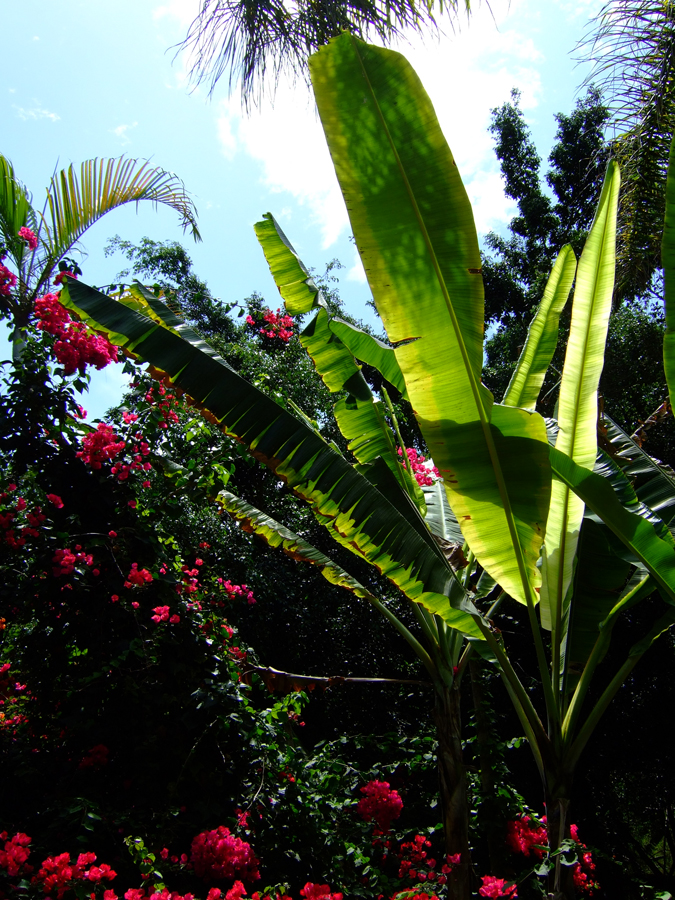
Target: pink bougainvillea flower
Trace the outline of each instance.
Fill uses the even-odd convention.
[[[513,899],[517,898],[517,889],[515,884],[509,884],[503,879],[488,875],[481,878],[483,883],[479,890],[480,896],[490,898],[508,897]]]
[[[36,234],[32,230],[25,226],[22,226],[18,232],[18,236],[23,239],[28,243],[30,250],[35,250],[38,244],[38,240]]]
[[[49,493],[51,494],[47,494],[47,498],[56,508],[60,509],[64,507],[64,504],[62,500],[58,495]]]
[[[231,834],[228,828],[221,826],[216,829],[200,833],[193,839],[191,849],[191,860],[195,873],[206,881],[240,878],[244,881],[258,880],[260,876],[258,869],[259,863],[253,852],[251,845]]]
[[[401,798],[397,791],[391,789],[389,783],[373,780],[359,790],[366,796],[357,804],[357,810],[365,821],[374,820],[381,832],[388,832],[392,822],[399,817],[403,806]]]

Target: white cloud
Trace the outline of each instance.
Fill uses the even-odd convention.
[[[14,105],[13,109],[16,109],[18,117],[25,121],[33,120],[46,119],[53,121],[57,121],[61,118],[59,115],[38,106],[35,106],[28,109]]]
[[[164,19],[172,20],[182,27],[188,27],[199,12],[200,0],[167,0],[169,1],[156,7],[152,11],[152,16],[153,20],[158,21]]]
[[[122,124],[110,130],[111,133],[118,137],[123,145],[127,145],[131,143],[131,140],[128,135],[129,130],[137,128],[138,122],[134,122],[131,124]]]

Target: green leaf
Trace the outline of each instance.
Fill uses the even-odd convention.
[[[379,490],[349,464],[313,430],[235,373],[216,352],[184,325],[171,330],[82,283],[68,278],[60,299],[90,326],[106,335],[130,354],[150,363],[153,377],[169,381],[189,396],[194,405],[225,432],[246,445],[255,457],[268,466],[298,495],[308,502],[318,518],[324,517],[349,549],[366,559],[414,601],[437,613],[451,626],[472,634],[481,633],[473,619],[474,607],[456,592],[457,580],[438,550],[425,541]]]
[[[664,294],[666,331],[664,337],[664,365],[666,380],[668,387],[671,405],[675,402],[675,134],[670,147],[666,186],[665,209],[665,218],[661,250],[661,257],[664,275]]]
[[[507,406],[515,406],[534,410],[547,371],[557,346],[560,315],[567,301],[576,270],[576,257],[569,243],[559,253],[546,286],[542,300],[530,325],[527,338],[502,403]]]
[[[571,323],[558,404],[558,432],[556,448],[582,466],[590,468],[595,464],[597,447],[598,385],[603,366],[605,345],[614,284],[616,217],[620,180],[618,165],[610,161],[594,219],[578,267]],[[552,488],[550,510],[546,526],[546,542],[543,557],[540,613],[542,627],[552,630],[554,657],[563,640],[561,629],[565,615],[564,604],[573,572],[573,563],[584,510],[582,502],[562,482],[555,482]]]
[[[675,547],[672,542],[661,538],[652,523],[642,516],[625,508],[606,479],[592,471],[575,463],[572,459],[555,448],[550,448],[551,462],[554,475],[571,490],[601,519],[653,576],[662,590],[664,600],[675,604]]]
[[[289,315],[299,315],[307,312],[317,306],[326,306],[321,292],[314,282],[309,272],[301,261],[276,220],[271,213],[265,213],[262,220],[254,225],[254,229],[263,250],[271,272],[283,299]]]
[[[330,327],[334,334],[338,336],[356,359],[374,368],[403,396],[407,398],[407,390],[404,379],[396,358],[394,349],[376,338],[353,325],[338,318],[331,318]]]
[[[406,383],[408,394],[432,458],[444,479],[448,498],[471,549],[485,569],[517,600],[532,600],[549,501],[550,473],[544,423],[538,415],[510,407],[493,407],[491,394],[479,383],[483,356],[483,292],[480,256],[470,204],[430,101],[410,65],[400,54],[363,43],[345,33],[331,41],[310,58],[310,70],[323,127],[349,213],[353,231],[375,301]]]

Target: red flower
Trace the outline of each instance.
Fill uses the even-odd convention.
[[[479,894],[484,897],[493,898],[508,897],[513,899],[517,898],[517,888],[515,884],[507,885],[506,880],[487,875],[482,877],[483,884],[479,889]]]
[[[108,761],[109,750],[104,744],[100,744],[90,749],[78,765],[80,769],[92,768],[97,769],[106,765]]]
[[[13,838],[7,840],[8,836],[7,832],[0,833],[0,840],[5,840],[4,849],[0,849],[0,868],[6,869],[9,875],[14,877],[20,874],[24,870],[26,862],[30,854],[30,850],[27,849],[30,844],[32,839],[24,833],[16,833]],[[0,672],[7,669],[3,666]]]
[[[64,507],[64,504],[62,500],[58,495],[49,493],[51,494],[47,494],[47,498],[55,507],[59,509]]]
[[[342,900],[342,893],[331,893],[331,888],[327,885],[308,883],[300,890],[300,894],[307,900]]]
[[[238,876],[245,881],[256,880],[260,878],[258,870],[259,862],[249,844],[231,834],[228,828],[221,826],[215,830],[202,832],[193,839],[191,849],[191,860],[196,874],[207,881],[226,879],[233,879]]]
[[[357,804],[357,808],[364,821],[374,820],[381,831],[385,832],[389,831],[392,821],[398,818],[403,807],[401,798],[397,791],[391,789],[389,783],[373,780],[359,790],[366,796]]]
[[[241,900],[242,897],[245,896],[246,892],[245,888],[242,882],[237,880],[234,884],[232,888],[225,894],[226,900]]]
[[[544,856],[548,843],[546,827],[538,825],[528,815],[507,823],[506,845],[515,853],[521,853],[526,856],[533,855],[540,859]]]

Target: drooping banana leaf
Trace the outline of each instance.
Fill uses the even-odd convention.
[[[567,243],[559,253],[546,286],[543,297],[529,328],[527,338],[502,403],[507,406],[515,406],[534,410],[547,371],[557,346],[560,315],[567,301],[576,270],[576,258],[571,246]]]
[[[666,328],[664,339],[664,365],[666,380],[668,387],[671,405],[675,402],[675,134],[671,143],[667,175],[665,205],[665,217],[661,251],[664,279],[664,297]]]
[[[553,475],[570,488],[609,528],[652,575],[662,590],[663,599],[670,603],[675,603],[675,547],[672,541],[659,536],[653,524],[641,515],[626,508],[619,499],[608,480],[588,469],[577,464],[570,458],[555,448],[550,448]]]
[[[324,578],[331,583],[349,590],[361,598],[372,599],[374,595],[345,570],[327,556],[293,532],[269,516],[228,491],[220,491],[216,501],[236,520],[241,523],[244,531],[255,534],[263,538],[268,545],[274,548],[279,548],[287,555],[299,561],[307,562],[319,568]]]
[[[454,543],[463,543],[463,536],[456,518],[448,502],[447,497],[442,481],[438,480],[430,486],[423,486],[422,491],[425,498],[427,513],[425,519],[432,533],[441,540]]]
[[[256,457],[268,466],[320,515],[326,517],[352,551],[364,557],[414,601],[437,613],[452,627],[474,634],[481,634],[473,618],[474,609],[455,591],[456,578],[443,558],[414,531],[391,503],[312,429],[240,377],[219,356],[184,325],[169,329],[82,283],[69,279],[61,295],[63,304],[74,310],[86,323],[137,358],[149,362],[153,376],[170,381],[225,432],[246,445]],[[455,606],[448,600],[451,590]]]
[[[534,602],[533,586],[538,582],[537,561],[543,537],[550,496],[550,473],[544,423],[538,415],[514,408],[493,405],[491,395],[480,383],[483,352],[483,291],[478,244],[470,204],[428,97],[409,63],[398,53],[367,45],[346,33],[330,41],[309,59],[318,108],[365,271],[429,451],[445,482],[448,498],[471,549],[481,563],[509,594],[524,602]]]
[[[578,265],[571,323],[558,404],[558,435],[555,447],[583,467],[593,468],[597,451],[598,384],[603,365],[607,330],[611,308],[614,279],[616,216],[620,179],[618,165],[610,161],[594,220]],[[555,481],[552,489],[550,509],[546,527],[545,551],[543,557],[540,613],[542,626],[551,630],[555,658],[561,640],[561,626],[565,613],[564,607],[573,573],[573,563],[584,510],[583,503],[563,482]]]
[[[675,526],[675,474],[671,468],[652,457],[641,447],[603,411],[603,421],[613,457],[621,467],[624,473],[633,483],[638,499],[655,512],[672,531]]]
[[[314,282],[310,273],[299,258],[272,213],[264,213],[263,220],[254,224],[254,229],[265,255],[273,277],[283,299],[289,315],[301,315],[318,306],[325,306],[325,301],[320,290]]]

